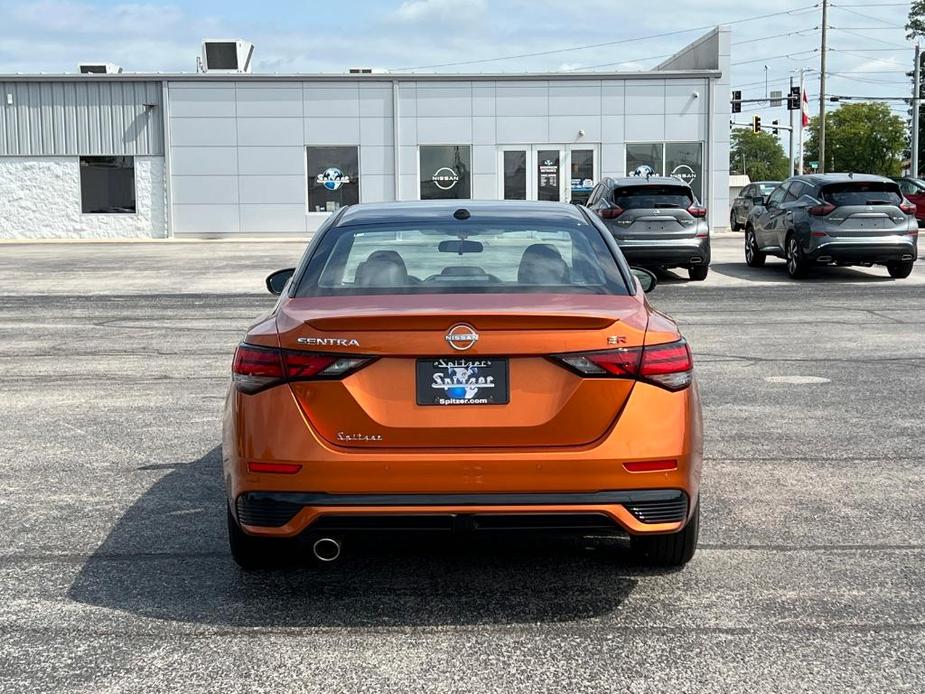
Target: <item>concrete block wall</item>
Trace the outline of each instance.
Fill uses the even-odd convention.
[[[134,156],[137,212],[133,214],[83,214],[81,208],[79,157],[73,156],[15,157],[0,157],[0,239],[135,239],[162,238],[166,236],[165,168],[163,156]]]

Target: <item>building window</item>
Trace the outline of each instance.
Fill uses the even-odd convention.
[[[691,187],[698,200],[703,201],[702,148],[702,143],[666,143],[666,162],[665,171],[667,175],[676,176],[688,183]]]
[[[469,145],[442,145],[438,146],[420,146],[420,196],[421,200],[438,199],[467,199],[471,197],[471,153]]]
[[[571,157],[571,194],[570,199],[571,203],[587,204],[589,198],[594,185],[594,149],[572,149],[570,153]]]
[[[307,151],[308,195],[308,206],[310,212],[332,212],[343,206],[359,203],[358,166],[358,146],[308,146]]]
[[[703,187],[702,154],[703,142],[687,143],[671,142],[669,143],[632,143],[626,145],[626,172],[628,176],[664,175],[677,177],[689,184],[697,199],[702,201]]]
[[[664,160],[664,146],[660,143],[634,143],[626,145],[626,176],[662,175]]]
[[[115,156],[86,156],[79,158],[80,168],[81,203],[83,213],[136,213],[134,170],[134,157]]]

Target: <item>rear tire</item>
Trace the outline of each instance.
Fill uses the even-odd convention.
[[[753,229],[750,227],[746,229],[745,240],[745,254],[746,264],[750,267],[763,267],[766,260],[766,254],[759,250],[757,244]]]
[[[907,278],[912,272],[914,261],[899,261],[886,264],[890,276],[895,279],[900,279]]]
[[[793,279],[801,279],[806,277],[808,273],[808,264],[804,256],[798,240],[795,235],[791,233],[787,238],[786,250],[786,263],[788,275]]]
[[[696,265],[688,268],[688,276],[691,281],[701,281],[705,280],[709,272],[709,265]]]
[[[676,533],[660,535],[636,536],[631,536],[631,550],[639,563],[649,566],[666,567],[681,567],[690,561],[696,551],[699,533],[699,502],[694,512],[684,529]]]
[[[240,527],[231,512],[230,507],[227,511],[227,522],[229,546],[232,557],[241,569],[248,571],[263,569],[272,565],[275,555],[273,551],[273,543],[271,539],[257,537],[246,534]]]
[[[730,227],[732,231],[738,231],[742,229],[741,225],[737,223],[736,218],[734,211],[730,212]]]

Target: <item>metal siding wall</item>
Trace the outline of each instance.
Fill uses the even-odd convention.
[[[61,155],[163,155],[163,148],[161,83],[153,81],[100,80],[81,82],[66,81],[18,82],[0,83],[0,156]],[[144,103],[157,104],[155,109],[145,109]],[[14,103],[7,104],[7,94],[12,94]]]

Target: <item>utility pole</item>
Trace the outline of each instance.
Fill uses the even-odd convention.
[[[827,18],[828,0],[822,0],[821,50],[820,67],[819,124],[818,152],[819,160],[819,173],[825,173],[825,147],[826,115],[825,111],[826,103],[826,68],[827,46]]]
[[[800,70],[800,108],[798,141],[799,147],[798,173],[803,176],[804,170],[804,142],[803,109],[803,105],[805,97],[805,71],[802,67]]]
[[[912,103],[911,146],[911,176],[916,179],[919,174],[919,144],[920,90],[921,86],[920,75],[920,45],[916,42],[915,49],[914,84]]]
[[[794,123],[794,110],[790,108],[789,113],[790,121],[789,144],[789,175],[794,175],[795,171],[794,167],[795,161],[794,132],[795,134]],[[789,84],[790,82],[790,94],[792,94],[793,86],[793,76],[791,73]],[[799,106],[803,106],[801,102]],[[801,120],[802,118],[802,111],[801,113]]]

